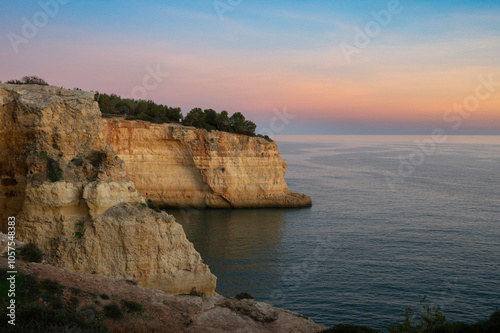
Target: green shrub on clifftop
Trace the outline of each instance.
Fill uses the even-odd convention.
[[[37,76],[25,76],[20,80],[10,80],[5,83],[12,84],[31,84],[44,85],[48,85],[48,83],[44,80],[41,78]]]
[[[239,112],[234,113],[230,118],[227,111],[223,111],[219,113],[212,109],[207,109],[203,111],[201,108],[194,108],[187,114],[182,123],[184,126],[192,126],[204,129],[208,131],[216,130],[239,134],[242,134],[250,136],[255,136],[256,124],[251,121],[245,119],[245,117]]]
[[[184,118],[180,107],[171,107],[161,104],[157,104],[153,101],[149,100],[136,100],[128,98],[122,98],[115,94],[96,93],[95,99],[98,103],[103,116],[107,117],[118,116],[126,116],[126,120],[142,120],[157,123],[181,123],[186,126],[192,126],[210,131],[215,130],[247,135],[251,136],[255,136],[256,123],[246,119],[240,112],[235,112],[231,117],[225,109],[219,113],[212,109],[193,108]]]

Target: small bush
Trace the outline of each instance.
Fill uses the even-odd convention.
[[[32,275],[24,275],[22,281],[20,289],[20,294],[28,298],[28,297],[32,298],[40,293],[39,285],[38,281],[36,277]]]
[[[80,295],[81,291],[79,288],[72,287],[71,290],[72,294],[75,295]]]
[[[80,167],[83,165],[83,159],[80,157],[76,157],[71,160],[71,164],[72,163],[77,166]]]
[[[117,320],[123,318],[123,314],[119,307],[115,304],[111,304],[104,307],[104,313],[106,317]]]
[[[133,301],[123,300],[122,299],[121,303],[123,307],[124,307],[126,312],[141,312],[143,308],[142,304]]]
[[[60,168],[59,163],[50,157],[47,157],[47,161],[48,175],[49,179],[53,182],[58,182],[56,181],[62,180],[61,179],[63,175],[63,170]]]
[[[490,317],[488,321],[483,321],[470,325],[465,332],[469,332],[494,333],[500,332],[500,311],[495,311]],[[449,330],[447,331],[442,331],[447,333],[452,331]]]
[[[196,290],[196,287],[193,287],[188,295],[193,296],[201,297],[204,296],[204,293]]]
[[[29,243],[20,249],[20,256],[29,261],[32,262],[40,263],[43,259],[43,252],[38,248],[36,244],[32,243]]]
[[[273,142],[273,140],[267,135],[258,134],[255,136],[266,139],[268,142]]]
[[[75,233],[75,238],[80,239],[83,237],[83,233],[78,231],[76,232]]]
[[[47,293],[43,295],[42,298],[48,305],[55,309],[62,309],[63,307],[63,302],[62,304],[61,296],[56,294],[51,294]]]
[[[127,280],[129,279],[125,280],[125,282],[126,282],[133,285],[137,285],[137,282],[132,280]]]
[[[234,297],[239,300],[246,299],[254,299],[253,296],[252,297],[249,293],[243,292],[238,294]]]
[[[70,299],[70,303],[72,307],[76,308],[79,302],[78,298],[74,297],[71,297]]]
[[[100,295],[101,299],[108,300],[111,298],[106,294],[102,294]]]
[[[91,163],[95,168],[99,168],[106,160],[107,154],[104,152],[94,151],[90,157],[89,158],[91,162]]]
[[[58,282],[50,280],[51,279],[46,279],[42,281],[41,286],[44,289],[49,293],[54,294],[61,294],[63,290],[63,286],[61,286]]]
[[[44,85],[48,85],[48,83],[44,80],[41,78],[37,76],[25,76],[20,80],[10,80],[5,83],[12,84],[31,84]]]
[[[45,151],[41,151],[39,154],[40,157],[42,158],[46,158],[48,157],[48,153]]]
[[[425,296],[420,300],[421,308],[417,311],[409,307],[405,311],[405,317],[403,322],[390,325],[387,329],[389,333],[398,333],[402,332],[409,333],[415,332],[422,333],[433,332],[437,328],[443,326],[446,319],[445,315],[440,311],[440,307],[427,305],[425,304],[426,296]]]
[[[157,207],[151,199],[148,199],[147,202],[147,206],[151,209],[157,212],[161,212],[160,208]]]

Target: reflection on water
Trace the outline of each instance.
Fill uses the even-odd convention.
[[[168,213],[174,215],[176,219],[183,227],[189,240],[194,243],[196,249],[218,279],[216,292],[229,297],[241,292],[248,292],[257,290],[264,294],[270,292],[271,288],[282,275],[281,271],[280,256],[282,235],[284,227],[284,217],[286,210],[265,209],[221,210],[184,210],[166,209]],[[260,297],[253,292],[254,297]]]

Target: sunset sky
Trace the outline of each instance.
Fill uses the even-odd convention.
[[[258,124],[258,131],[274,134],[430,134],[434,128],[443,128],[449,134],[500,134],[500,1],[421,1],[417,0],[385,1],[296,1],[224,0],[218,1],[114,0],[108,1],[43,0],[3,2],[0,14],[0,80],[4,81],[28,75],[38,75],[53,85],[149,99],[171,106],[180,106],[185,114],[194,106],[241,113]],[[156,81],[148,72],[159,70]]]

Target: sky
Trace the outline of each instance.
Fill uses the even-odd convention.
[[[136,0],[79,1],[75,0],[41,0],[37,1],[4,1],[0,15],[0,80],[18,79],[26,75],[38,75],[53,85],[116,94],[126,97],[142,98],[182,109],[184,114],[194,107],[240,112],[258,124],[257,131],[264,134],[430,134],[437,128],[449,134],[479,134],[500,135],[500,1],[362,0],[287,1],[233,0],[198,1]]]

